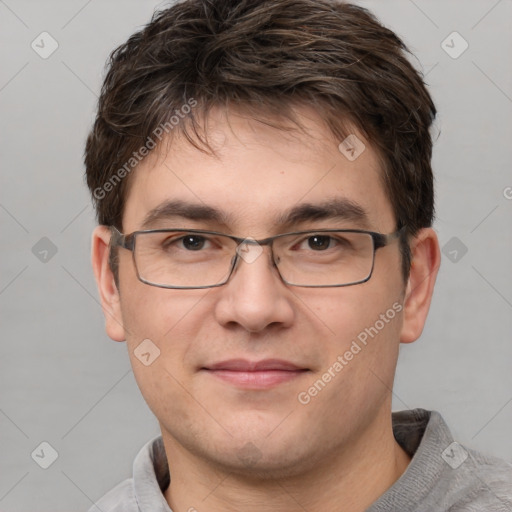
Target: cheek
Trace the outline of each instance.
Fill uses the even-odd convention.
[[[179,414],[181,421],[185,421],[188,411],[194,407],[189,401],[189,395],[182,390],[191,389],[190,376],[193,369],[189,352],[194,350],[190,340],[195,339],[198,322],[192,322],[193,305],[198,301],[192,302],[174,297],[159,298],[157,294],[140,294],[125,305],[124,313],[130,330],[127,340],[127,346],[134,375],[142,395],[157,418],[164,418],[172,415]]]
[[[166,343],[173,338],[176,331],[184,330],[182,325],[186,324],[189,331],[194,329],[194,325],[191,321],[200,305],[201,299],[205,292],[200,290],[177,290],[160,288],[148,285],[139,281],[134,273],[127,276],[121,287],[121,307],[124,325],[127,329],[127,341],[133,343],[146,338],[154,339],[156,343]]]
[[[126,334],[127,347],[135,376],[143,394],[147,390],[150,394],[154,393],[161,380],[162,375],[166,380],[172,375],[178,376],[183,373],[183,365],[189,345],[186,340],[194,336],[196,323],[191,322],[197,298],[186,297],[182,291],[161,289],[138,282],[133,283],[130,293],[121,293],[121,308]]]
[[[378,318],[380,313],[386,310],[384,294],[380,293],[371,282],[344,288],[340,288],[324,291],[323,295],[313,296],[304,299],[315,313],[318,321],[328,328],[330,340],[329,345],[335,347],[337,351],[342,350],[366,328],[374,323]]]
[[[388,302],[374,298],[363,303],[357,303],[344,317],[339,313],[336,331],[337,336],[323,346],[329,355],[325,366],[308,385],[312,387],[302,390],[311,397],[312,409],[327,422],[326,428],[339,428],[339,418],[344,417],[349,424],[355,417],[368,418],[387,400],[392,387],[398,353],[398,338],[401,315]]]
[[[334,371],[338,368],[336,375],[345,376],[337,380],[341,386],[351,389],[355,381],[359,390],[363,389],[369,380],[375,380],[378,376],[386,383],[391,382],[398,353],[399,337],[402,321],[402,306],[398,286],[393,293],[392,283],[375,280],[349,288],[323,299],[323,307],[317,302],[314,310],[325,325],[329,326],[329,335],[323,344],[326,354],[324,371]],[[342,369],[339,364],[332,370],[336,362],[341,363]]]

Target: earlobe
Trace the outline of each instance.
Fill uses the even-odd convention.
[[[438,238],[433,228],[424,228],[419,231],[411,243],[412,262],[405,294],[403,320],[403,324],[400,336],[401,343],[409,343],[415,341],[422,333],[432,298],[435,283],[441,259]]]
[[[114,277],[109,265],[109,253],[110,231],[107,226],[100,225],[95,228],[92,234],[91,253],[91,261],[101,302],[106,324],[106,331],[109,337],[115,341],[125,341],[126,338],[122,318],[119,292],[114,281]]]

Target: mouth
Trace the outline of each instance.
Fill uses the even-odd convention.
[[[236,386],[248,389],[263,389],[294,380],[310,370],[296,365],[288,361],[276,359],[269,359],[258,361],[250,361],[242,359],[232,359],[203,367],[201,370],[206,372],[213,377]]]

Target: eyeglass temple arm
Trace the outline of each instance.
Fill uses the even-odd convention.
[[[134,245],[134,237],[131,235],[123,235],[114,225],[110,226],[111,232],[111,239],[110,243],[112,247],[120,246],[121,247],[133,251]]]
[[[386,246],[394,240],[401,237],[406,229],[405,225],[398,230],[392,233],[388,234],[374,234],[375,248],[376,249]]]

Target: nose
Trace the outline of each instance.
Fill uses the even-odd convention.
[[[284,327],[292,324],[294,316],[294,310],[291,299],[293,295],[286,284],[282,281],[271,257],[271,250],[269,246],[260,246],[256,244],[240,244],[238,251],[237,262],[229,281],[223,286],[218,288],[219,294],[219,299],[216,305],[216,315],[218,322],[226,326],[232,322],[242,326],[250,332],[259,332],[273,324]]]

